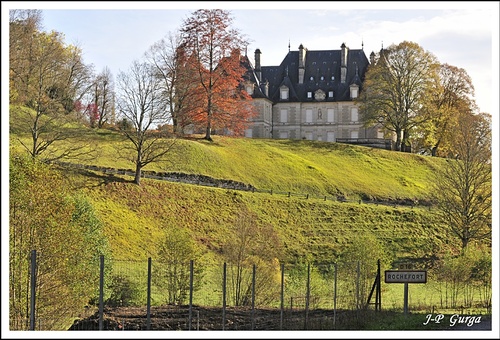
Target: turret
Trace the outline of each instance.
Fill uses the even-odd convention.
[[[373,65],[375,64],[375,53],[372,51],[370,55],[370,64]]]

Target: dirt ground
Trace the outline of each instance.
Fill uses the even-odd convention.
[[[221,307],[192,307],[190,328],[189,308],[185,306],[160,306],[151,308],[149,326],[150,330],[272,330],[297,330],[334,329],[334,322],[338,322],[346,317],[346,313],[334,312],[330,310],[314,310],[308,311],[302,310],[285,310],[282,317],[280,309],[256,309],[252,312],[252,308],[243,308],[227,307],[224,315]],[[121,307],[117,308],[104,308],[103,330],[148,330],[147,312],[145,307]],[[81,320],[76,320],[69,330],[99,330],[99,314],[97,312],[89,317]],[[224,329],[221,324],[225,316],[225,324]]]
[[[240,307],[227,307],[224,315],[221,307],[204,307],[192,306],[191,319],[188,306],[168,306],[152,306],[150,312],[150,320],[147,319],[147,311],[145,307],[127,307],[105,308],[102,326],[102,330],[194,330],[206,331],[211,330],[241,330],[245,331],[274,330],[361,330],[364,319],[370,314],[358,315],[356,311],[308,310],[284,310],[282,314],[280,309],[255,309]],[[75,321],[69,330],[99,330],[99,313],[95,312],[87,318]],[[461,331],[492,330],[491,318],[487,317],[470,327],[464,324],[458,324],[453,327],[443,328],[441,330]],[[222,327],[224,317],[226,323]]]

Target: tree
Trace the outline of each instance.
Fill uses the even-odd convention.
[[[27,94],[33,68],[33,61],[35,50],[33,47],[34,42],[35,42],[42,25],[42,10],[9,10],[9,95],[10,103],[15,103],[24,102]]]
[[[156,69],[156,75],[161,81],[162,95],[170,113],[172,119],[173,129],[173,133],[182,133],[185,127],[192,123],[189,117],[189,112],[197,111],[196,107],[199,107],[199,103],[193,99],[192,91],[196,88],[196,83],[192,80],[196,78],[193,68],[187,66],[186,54],[184,50],[180,45],[180,37],[177,35],[169,34],[167,37],[155,43],[146,53],[146,58]]]
[[[106,123],[114,123],[114,86],[113,77],[108,67],[105,67],[100,74],[96,77],[95,82],[93,85],[94,92],[93,90],[94,103],[97,108],[97,127],[102,129]]]
[[[74,113],[74,103],[88,88],[87,82],[90,68],[83,64],[81,50],[74,46],[65,46],[63,39],[63,35],[57,32],[44,33],[38,31],[37,16],[29,13],[25,17],[21,15],[11,17],[10,28],[13,37],[10,43],[10,79],[11,129],[30,136],[30,141],[19,137],[19,141],[33,158],[44,154],[47,160],[60,158],[79,157],[89,153],[88,145],[80,143],[67,143],[71,139],[76,139],[82,135],[82,131],[77,125],[76,117]]]
[[[114,101],[115,97],[113,76],[108,67],[104,67],[100,74],[89,77],[89,84],[86,92],[82,94],[74,104],[74,109],[79,116],[78,118],[86,123],[88,123],[91,128],[102,128],[107,124],[115,124],[115,105]]]
[[[200,258],[200,252],[196,243],[192,238],[188,230],[184,229],[170,229],[166,231],[164,242],[160,244],[158,256],[158,267],[155,271],[154,282],[159,287],[167,287],[168,298],[166,302],[169,304],[182,304],[186,302],[190,286],[190,261]],[[194,273],[198,278],[203,274],[202,266],[196,265],[194,269]],[[199,289],[201,286],[195,286],[194,289]]]
[[[486,114],[472,114],[468,112],[463,112],[458,119],[459,123],[454,132],[453,150],[455,158],[446,160],[446,165],[436,172],[433,194],[438,207],[439,216],[450,227],[453,234],[460,240],[462,249],[466,248],[471,241],[479,241],[491,238],[492,216],[491,139],[491,117]]]
[[[441,296],[441,300],[445,302],[444,308],[461,306],[468,308],[474,306],[474,299],[479,296],[479,303],[486,308],[491,308],[492,279],[491,272],[491,247],[479,246],[477,247],[468,247],[455,256],[448,254],[438,261],[436,270],[435,270],[437,282],[439,282],[438,289]],[[463,301],[458,301],[461,296]]]
[[[357,101],[360,105],[363,120],[366,125],[377,123],[381,124],[385,129],[394,133],[396,138],[395,147],[397,151],[402,150],[402,145],[408,144],[412,128],[429,119],[422,108],[432,89],[438,64],[434,56],[415,43],[405,41],[397,45],[392,45],[388,48],[380,51],[377,62],[370,66],[365,76],[364,88]]]
[[[273,278],[278,270],[279,264],[276,260],[280,257],[281,248],[278,236],[271,225],[259,225],[255,214],[243,209],[237,216],[234,222],[233,234],[223,246],[223,255],[229,266],[229,277],[232,297],[236,306],[249,305],[251,301],[251,294],[252,282],[251,278],[253,265],[255,265],[259,272],[256,283],[256,292],[261,292],[260,298],[265,299],[272,295]]]
[[[153,130],[157,125],[166,123],[169,119],[168,111],[165,104],[162,100],[161,90],[161,86],[154,69],[150,64],[134,61],[128,73],[122,72],[118,75],[118,83],[119,91],[117,105],[119,113],[128,121],[132,123],[132,129],[127,129],[121,130],[125,136],[132,144],[131,148],[134,153],[135,174],[134,183],[140,184],[142,168],[148,164],[163,160],[167,153],[171,150],[175,143],[175,139],[171,135],[168,130]]]
[[[247,122],[248,118],[254,114],[253,106],[244,104],[251,98],[240,86],[246,70],[240,60],[240,52],[245,45],[245,41],[237,29],[231,28],[232,20],[230,12],[219,9],[204,9],[195,11],[192,16],[185,20],[181,29],[182,47],[186,54],[187,66],[193,69],[197,77],[197,83],[196,90],[191,92],[192,99],[200,101],[204,106],[198,110],[191,112],[195,121],[204,124],[206,130],[205,139],[211,140],[212,129],[229,129],[235,134],[241,133],[243,129],[240,123]]]
[[[340,255],[339,277],[347,277],[350,279],[341,282],[341,289],[357,293],[350,296],[350,306],[358,308],[362,308],[367,300],[371,287],[376,277],[377,269],[377,261],[380,260],[382,268],[389,266],[388,255],[381,242],[373,235],[366,236],[357,238],[349,245],[344,249]]]
[[[43,330],[66,328],[91,300],[96,297],[99,278],[99,255],[109,256],[110,249],[103,232],[103,226],[88,201],[83,195],[75,194],[73,189],[59,173],[50,169],[44,163],[25,155],[14,155],[10,159],[9,192],[9,311],[11,330],[25,329],[25,322],[29,317],[30,278],[29,273],[30,264],[29,257],[31,250],[37,250],[36,303],[37,319],[44,320],[40,324]]]
[[[425,104],[425,108],[428,112],[429,120],[423,125],[418,127],[420,131],[422,147],[429,150],[429,153],[433,156],[441,155],[445,157],[452,148],[453,133],[458,125],[459,112],[464,112],[475,106],[472,99],[474,95],[474,88],[471,79],[465,70],[457,67],[446,64],[441,64],[436,84],[432,94]]]

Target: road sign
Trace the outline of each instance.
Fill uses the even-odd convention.
[[[427,283],[427,271],[423,270],[385,270],[385,283]]]
[[[398,267],[399,270],[413,270],[413,264],[411,263],[400,263]]]

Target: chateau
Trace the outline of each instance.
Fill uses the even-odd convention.
[[[301,44],[297,51],[289,51],[279,66],[261,66],[261,50],[255,50],[255,66],[246,56],[247,72],[244,83],[245,89],[253,98],[258,114],[253,120],[252,128],[247,129],[245,136],[249,138],[300,139],[334,142],[347,142],[386,148],[388,141],[383,139],[383,133],[376,127],[366,128],[361,124],[357,105],[352,101],[357,98],[362,88],[363,77],[370,63],[362,49],[350,49],[343,43],[338,50],[322,50],[310,51]]]

